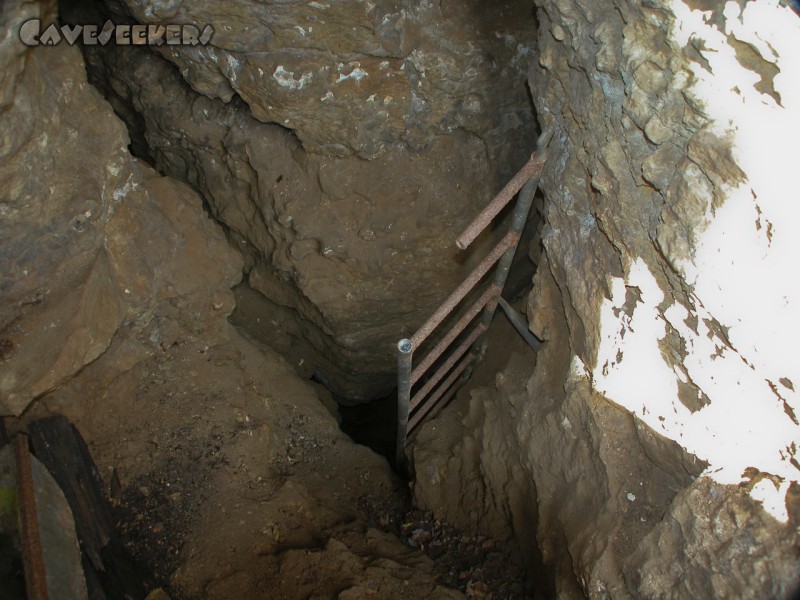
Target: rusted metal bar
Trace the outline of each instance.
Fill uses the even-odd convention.
[[[411,376],[414,345],[411,339],[402,339],[397,343],[398,379],[397,429],[396,442],[396,467],[401,470],[406,464],[405,446],[408,429],[409,406],[411,387]]]
[[[35,491],[27,436],[19,433],[14,440],[14,449],[16,465],[16,481],[23,562],[26,586],[27,600],[48,600],[49,596],[47,586],[45,566],[37,513]]]
[[[475,327],[473,332],[454,350],[446,362],[442,364],[420,390],[412,397],[409,407],[412,411],[419,405],[442,378],[451,370],[456,363],[469,349],[486,330],[485,326],[480,324]]]
[[[514,235],[517,240],[520,238],[521,232],[527,220],[538,183],[536,180],[530,180],[523,188],[519,195],[512,217],[511,229],[507,235]],[[497,264],[492,284],[499,289],[503,289],[517,249],[516,244],[507,250]],[[487,305],[481,318],[481,322],[488,329],[495,313],[497,304],[493,302],[491,305]],[[484,335],[484,338],[476,343],[473,351],[479,356],[483,356],[488,338]]]
[[[461,250],[466,249],[508,203],[521,188],[530,180],[535,177],[538,186],[538,179],[546,163],[547,157],[545,152],[548,144],[553,134],[553,129],[549,128],[542,133],[537,141],[537,147],[530,159],[495,197],[485,209],[469,224],[457,239],[456,244]]]
[[[408,424],[408,432],[412,431],[422,420],[432,407],[448,390],[453,384],[477,357],[473,353],[469,353],[461,361],[446,380],[441,384],[427,402],[418,408],[411,417]]]
[[[507,316],[509,320],[514,327],[523,338],[534,351],[538,351],[542,345],[542,341],[537,338],[529,329],[527,320],[504,299],[502,297],[498,297],[499,304]]]
[[[444,395],[436,402],[432,406],[426,417],[428,419],[433,419],[444,408],[469,379],[468,374],[465,372],[458,381],[456,381]]]
[[[500,296],[508,275],[533,199],[543,169],[547,161],[546,149],[554,130],[549,128],[537,139],[537,148],[531,158],[463,232],[457,240],[458,248],[466,249],[512,198],[519,192],[519,197],[513,213],[510,230],[495,247],[412,336],[398,342],[398,412],[397,457],[398,466],[405,463],[405,445],[408,434],[434,409],[434,414],[452,398],[461,384],[453,385],[460,376],[463,380],[469,376],[463,374],[485,351],[487,338],[486,334],[500,301],[514,325],[532,347],[537,350],[541,342],[520,324],[524,320]],[[497,266],[492,283],[418,366],[412,370],[412,354],[455,308],[495,263]],[[415,395],[410,399],[410,389],[447,349],[482,309],[483,314],[477,327]],[[452,369],[450,375],[439,385],[440,380]],[[464,356],[470,345],[473,351]],[[414,411],[409,420],[409,410]]]
[[[411,339],[414,348],[418,348],[421,344],[442,321],[461,301],[468,292],[476,285],[495,263],[499,261],[509,249],[519,242],[519,232],[510,231],[471,273],[467,277],[416,332]]]
[[[414,385],[419,379],[454,341],[459,335],[488,303],[495,300],[499,296],[500,290],[492,285],[485,291],[453,326],[445,337],[438,343],[412,371],[411,378],[412,385]]]

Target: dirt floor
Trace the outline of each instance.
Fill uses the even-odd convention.
[[[34,405],[22,422],[58,412],[73,421],[85,438],[107,487],[125,543],[147,576],[148,589],[163,588],[173,600],[203,598],[456,598],[525,598],[522,574],[513,566],[503,544],[473,533],[457,531],[409,506],[408,484],[393,473],[385,459],[364,446],[356,445],[339,428],[325,389],[301,377],[278,355],[247,340],[225,322],[217,331],[161,333],[158,353],[149,356],[152,339],[119,337],[108,352],[68,384]]]

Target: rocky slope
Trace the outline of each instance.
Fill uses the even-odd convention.
[[[792,229],[796,216],[787,132],[800,131],[796,14],[776,3],[705,3],[539,1],[538,56],[528,72],[537,113],[557,130],[541,186],[546,196],[542,259],[527,306],[532,331],[548,341],[533,363],[529,356],[513,356],[493,384],[462,395],[451,411],[419,433],[414,450],[417,501],[453,519],[515,534],[532,565],[544,565],[557,597],[626,598],[787,598],[800,586],[798,423],[798,365],[792,358],[800,295],[791,260],[800,250]]]

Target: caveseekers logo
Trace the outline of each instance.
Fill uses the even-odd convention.
[[[84,45],[106,45],[113,39],[117,45],[150,45],[154,46],[169,45],[205,45],[210,42],[214,32],[210,25],[206,25],[201,31],[198,27],[188,24],[144,25],[139,24],[133,25],[126,24],[116,25],[111,21],[107,21],[101,29],[96,25],[61,25],[51,24],[43,29],[41,19],[30,19],[21,26],[19,34],[21,41],[28,46],[55,46],[63,41],[72,46],[80,39]]]

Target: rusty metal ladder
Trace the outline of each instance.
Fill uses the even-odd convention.
[[[553,132],[551,128],[542,133],[537,142],[537,147],[531,158],[457,238],[456,243],[460,249],[465,250],[512,199],[519,192],[509,231],[417,331],[411,337],[400,340],[397,345],[398,379],[396,465],[401,466],[406,464],[405,448],[408,436],[426,417],[433,416],[448,403],[467,379],[469,374],[467,370],[484,354],[487,341],[486,335],[498,305],[502,300],[501,295],[547,158],[546,151]],[[451,327],[437,344],[417,366],[413,365],[413,354],[430,335],[495,265],[497,265],[490,285]],[[449,351],[447,358],[422,384],[412,397],[412,390],[437,361]],[[453,344],[482,311],[482,316],[475,323],[470,333],[452,350]],[[504,303],[504,311],[513,310]],[[529,343],[536,338],[530,335]]]

